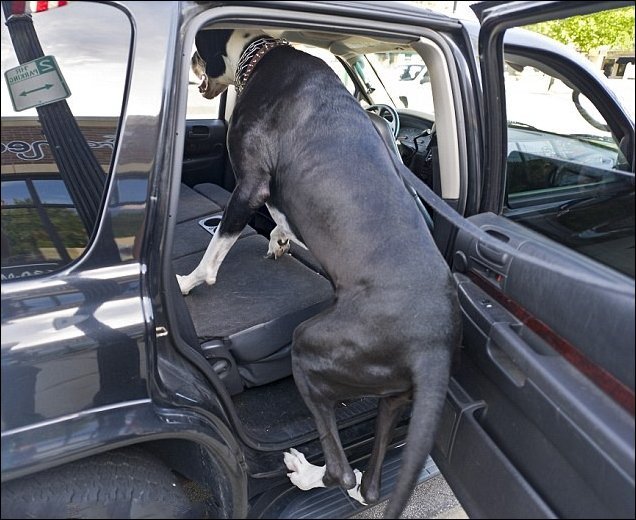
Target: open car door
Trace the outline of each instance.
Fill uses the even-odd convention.
[[[459,288],[464,324],[463,348],[452,375],[446,408],[433,457],[471,518],[634,518],[634,270],[634,208],[634,125],[610,91],[590,71],[545,49],[533,53],[526,48],[504,46],[504,33],[511,27],[626,5],[615,2],[481,2],[475,9],[481,21],[479,44],[486,118],[486,140],[482,210],[458,230],[452,266]],[[541,167],[571,174],[578,183],[549,185],[522,193],[520,205],[510,204],[511,161],[505,101],[504,54],[512,53],[554,75],[564,84],[584,94],[600,112],[616,144],[615,162],[602,166],[541,156]]]

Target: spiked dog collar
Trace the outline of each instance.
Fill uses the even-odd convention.
[[[288,46],[289,42],[283,39],[277,39],[269,37],[262,37],[252,42],[242,53],[237,66],[235,77],[235,86],[238,94],[240,94],[244,88],[258,62],[272,49],[279,46]]]

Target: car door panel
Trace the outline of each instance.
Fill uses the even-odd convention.
[[[498,517],[521,518],[557,518],[554,513],[523,475],[511,462],[507,454],[500,449],[496,438],[492,437],[482,422],[482,416],[486,408],[485,401],[471,397],[465,389],[453,378],[450,383],[443,418],[432,455],[439,468],[460,501],[464,509],[469,513],[471,518],[494,518]],[[478,370],[470,360],[462,360],[461,369],[463,375],[462,379],[466,379],[468,372]],[[484,392],[485,398],[490,396]]]
[[[458,233],[454,263],[463,314],[464,340],[461,360],[453,375],[453,385],[462,389],[469,403],[481,403],[471,414],[451,414],[454,431],[442,428],[438,436],[438,447],[447,443],[452,446],[438,463],[471,516],[483,516],[538,517],[604,516],[626,517],[633,513],[634,467],[633,435],[634,385],[634,291],[617,291],[621,275],[507,219],[487,213],[470,218],[473,223],[508,246],[501,251],[465,230]],[[486,483],[498,486],[504,494],[500,501],[489,501]],[[448,407],[458,409],[457,401],[450,391]],[[465,467],[481,467],[481,473],[470,476]]]
[[[620,273],[616,262],[599,263],[604,260],[584,249],[590,244],[600,249],[618,234],[596,232],[600,218],[590,228],[590,206],[601,209],[608,199],[615,203],[607,212],[609,217],[620,196],[633,199],[633,166],[616,174],[632,185],[617,194],[608,183],[592,182],[589,188],[559,184],[549,189],[521,194],[502,217],[506,178],[507,130],[503,73],[503,31],[508,28],[545,19],[547,11],[538,2],[512,3],[482,2],[479,14],[482,24],[479,49],[486,114],[484,175],[481,212],[458,225],[452,262],[463,314],[463,343],[453,369],[444,418],[437,436],[434,458],[470,517],[549,518],[585,517],[634,518],[634,459],[634,277]],[[618,137],[633,143],[633,125],[625,122],[620,108],[613,109],[614,97],[600,85],[591,85],[585,94],[594,104],[605,103],[603,113],[610,128],[619,128]],[[577,70],[578,62],[558,63],[557,54],[548,58],[575,85],[587,72]],[[550,8],[554,16],[579,14],[574,3],[552,2]],[[582,168],[560,163],[561,170],[581,178]],[[619,6],[592,2],[580,7],[584,11]],[[633,216],[630,230],[629,219],[617,218],[624,226],[633,248]],[[585,166],[585,173],[607,173]]]
[[[514,258],[467,234],[460,234],[455,247],[467,257],[467,271],[473,274],[473,279],[482,281],[481,285],[495,291],[526,320],[539,320],[533,327],[542,329],[540,334],[550,337],[554,348],[569,356],[576,356],[567,349],[576,348],[584,356],[633,390],[634,382],[633,364],[624,362],[634,360],[633,342],[634,332],[634,292],[626,290],[623,285],[628,279],[612,270],[578,255],[574,255],[571,250],[509,220],[492,214],[481,214],[470,219],[489,234],[516,248],[524,258]],[[526,257],[539,258],[534,263]],[[605,348],[606,344],[612,344],[612,349]],[[600,327],[598,321],[608,325]]]
[[[223,186],[227,176],[226,171],[227,154],[225,145],[227,128],[226,122],[221,119],[198,119],[186,121],[186,131],[184,147],[184,156],[182,170],[182,181],[190,186],[206,182],[211,182]]]

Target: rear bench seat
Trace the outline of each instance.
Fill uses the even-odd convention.
[[[306,252],[303,263],[289,254],[275,260],[265,258],[269,240],[247,226],[220,267],[216,282],[213,286],[201,285],[192,290],[185,299],[203,352],[233,395],[248,387],[263,385],[291,374],[291,341],[293,331],[298,324],[326,308],[333,300],[333,290],[328,280],[319,273],[320,268]],[[214,184],[201,184],[192,189],[182,184],[173,247],[173,266],[176,273],[187,274],[197,266],[213,235],[203,225],[217,225],[231,194]],[[292,251],[301,252],[300,248],[292,246]]]

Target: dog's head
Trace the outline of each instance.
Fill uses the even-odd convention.
[[[236,71],[241,54],[249,42],[263,34],[259,31],[237,30],[203,30],[197,34],[195,39],[196,51],[191,58],[191,67],[195,75],[202,80],[198,89],[205,98],[211,99],[222,93],[230,84],[234,84]]]

